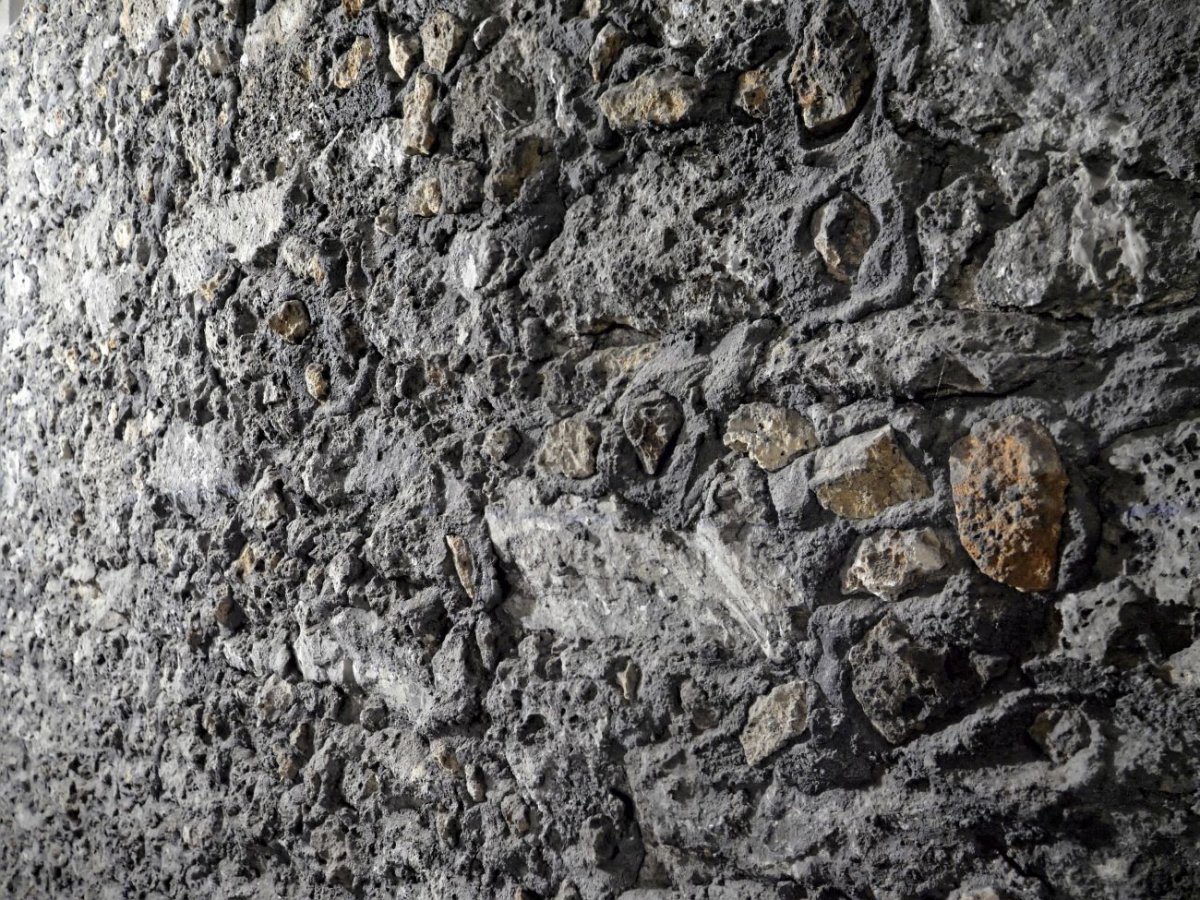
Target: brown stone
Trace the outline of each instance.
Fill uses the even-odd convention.
[[[765,118],[769,110],[769,72],[764,69],[755,69],[743,72],[739,75],[735,89],[734,100],[735,105],[753,118],[761,119]]]
[[[870,518],[897,504],[929,497],[932,492],[927,479],[909,460],[897,442],[894,431],[889,425],[872,431],[852,436],[831,447],[818,451],[811,483],[822,506],[840,516],[853,519]]]
[[[307,309],[301,301],[293,299],[284,302],[268,320],[268,326],[285,341],[292,344],[297,344],[303,341],[309,330],[311,323]]]
[[[409,196],[409,212],[419,217],[431,217],[440,213],[443,205],[442,185],[439,178],[435,175],[428,175],[418,180],[413,186]]]
[[[818,208],[813,215],[810,226],[815,247],[822,257],[830,274],[838,281],[849,282],[857,272],[874,238],[874,223],[868,207],[852,193],[843,192]]]
[[[982,572],[995,580],[1022,591],[1044,591],[1054,586],[1068,480],[1052,437],[1043,426],[1026,418],[1016,416],[980,424],[950,450],[950,477],[961,543]]]
[[[766,759],[801,735],[807,727],[808,706],[807,699],[807,682],[799,680],[779,685],[763,696],[758,697],[750,707],[747,723],[740,736],[747,764],[753,766]]]
[[[330,388],[327,369],[323,364],[312,363],[306,366],[304,374],[306,387],[311,397],[321,403],[327,402],[330,394]]]
[[[455,534],[448,534],[445,538],[459,581],[467,595],[472,601],[476,598],[475,575],[475,565],[473,555],[468,544],[464,538]]]
[[[420,31],[425,60],[437,72],[445,74],[453,65],[467,39],[467,30],[462,21],[445,10],[436,10],[422,25]]]
[[[865,98],[872,72],[870,44],[849,5],[838,0],[821,0],[810,19],[789,78],[798,100],[806,128],[816,134],[825,134],[843,129],[850,124]]]
[[[414,77],[412,86],[403,99],[403,125],[401,131],[401,143],[403,151],[410,155],[430,155],[436,143],[437,137],[432,124],[433,109],[436,97],[436,83],[432,77],[426,74],[419,74]]]
[[[339,58],[335,65],[333,80],[335,86],[341,90],[346,90],[356,84],[361,77],[364,65],[371,58],[373,51],[373,46],[369,38],[358,37],[348,51]]]
[[[757,402],[743,405],[729,417],[723,441],[726,447],[748,454],[759,466],[768,471],[776,471],[784,467],[796,457],[818,447],[818,441],[812,424],[799,412],[765,403]]]
[[[612,127],[618,130],[631,130],[650,126],[675,127],[685,123],[697,104],[702,90],[701,81],[671,68],[660,68],[642,74],[630,82],[610,88],[600,97],[600,107]]]
[[[627,437],[634,448],[646,474],[653,476],[658,470],[671,445],[680,431],[683,421],[683,415],[677,402],[667,395],[656,392],[630,404],[626,409],[622,423]]]

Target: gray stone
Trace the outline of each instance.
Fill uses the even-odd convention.
[[[870,211],[860,199],[848,192],[843,192],[821,206],[813,214],[811,228],[814,244],[824,261],[828,271],[837,281],[850,282],[857,272],[874,238],[874,226]]]
[[[937,580],[944,580],[953,571],[954,553],[951,539],[930,528],[903,530],[888,529],[859,539],[852,549],[842,576],[842,591],[849,594],[865,591],[886,600],[894,600],[910,591]]]
[[[805,127],[817,135],[847,128],[864,101],[873,74],[870,44],[850,6],[832,0],[820,0],[809,19],[788,80],[796,93]]]
[[[595,423],[581,416],[562,420],[547,428],[538,456],[538,463],[548,472],[574,479],[588,479],[596,473],[596,454],[599,443],[599,430]]]
[[[740,737],[747,764],[754,766],[765,760],[796,739],[806,730],[808,718],[807,681],[792,681],[775,687],[767,694],[759,697],[751,704],[746,725],[742,731]]]

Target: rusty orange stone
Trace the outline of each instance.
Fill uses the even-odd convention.
[[[981,424],[952,447],[950,457],[950,477],[961,543],[980,570],[994,580],[1026,592],[1047,590],[1054,587],[1068,480],[1052,436],[1042,425],[1027,418],[1016,416]]]

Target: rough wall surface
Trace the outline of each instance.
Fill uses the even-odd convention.
[[[39,0],[0,47],[0,894],[11,897],[814,898],[1193,898],[1199,895],[1200,589],[1200,114],[1200,23],[1189,0],[759,0],[445,0],[76,0]]]

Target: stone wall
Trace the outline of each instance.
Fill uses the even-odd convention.
[[[14,897],[609,898],[1027,900],[1199,897],[1200,549],[1200,22],[1187,0],[795,0],[124,0],[31,3],[0,49],[0,895]]]

